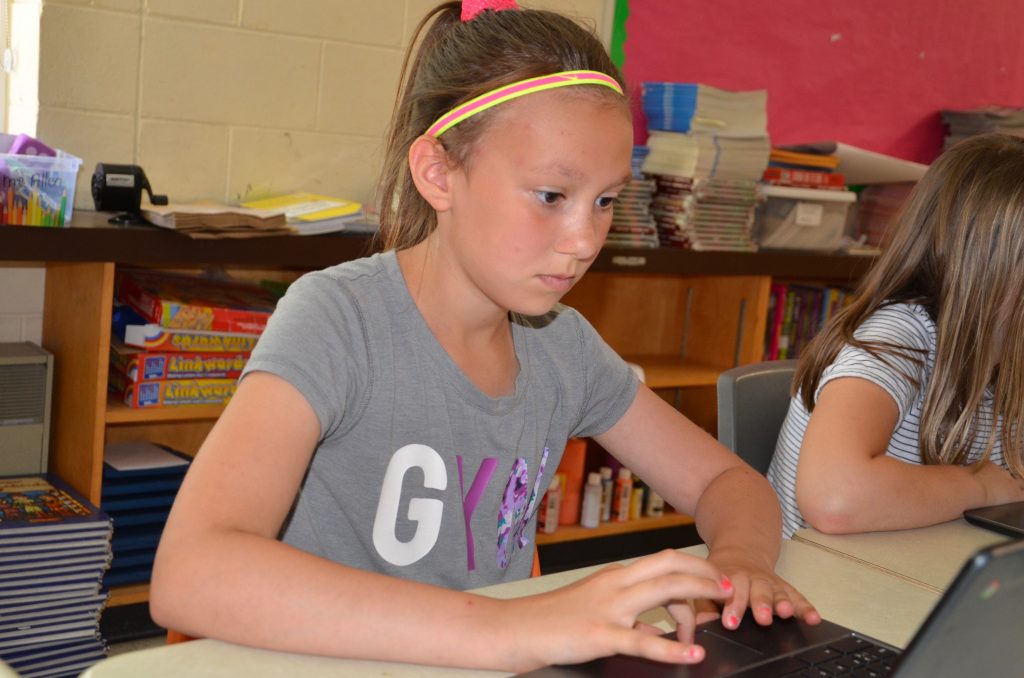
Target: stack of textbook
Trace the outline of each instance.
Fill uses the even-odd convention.
[[[102,504],[105,512],[113,519],[112,562],[104,582],[108,586],[117,586],[150,581],[156,549],[173,502],[190,463],[189,457],[149,442],[107,443],[104,453]]]
[[[1024,108],[990,105],[969,109],[946,109],[941,111],[941,117],[947,131],[944,141],[944,151],[967,137],[996,132],[1016,136],[1024,136]]]
[[[156,271],[128,269],[119,271],[116,289],[109,386],[119,399],[133,408],[175,405],[224,403],[234,394],[237,379],[276,304],[277,294],[257,285],[235,281],[210,279]]]
[[[107,515],[91,504],[56,476],[0,477],[0,658],[24,677],[74,676],[106,655],[106,646],[100,634],[99,620],[106,598],[101,591],[102,581],[111,559],[111,522]]]
[[[651,210],[656,221],[661,245],[699,250],[752,251],[758,249],[751,238],[757,195],[757,183],[766,169],[771,146],[767,130],[766,94],[764,90],[732,92],[696,83],[643,82],[643,105],[650,133],[647,143],[650,151],[642,166],[644,171],[658,183]]]
[[[611,226],[606,241],[607,245],[623,247],[654,248],[659,246],[656,224],[651,214],[650,209],[656,187],[655,182],[642,173],[642,163],[648,152],[647,146],[634,146],[631,163],[632,167],[631,180],[620,193],[614,206]]]

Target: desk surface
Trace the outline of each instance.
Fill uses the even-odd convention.
[[[905,645],[938,599],[938,594],[900,578],[808,544],[796,541],[785,541],[777,571],[812,600],[824,617],[900,647]],[[391,663],[358,661],[267,651],[211,640],[199,640],[119,655],[102,661],[83,674],[81,678],[133,678],[144,675],[150,678],[186,676],[204,678],[245,675],[250,678],[267,678],[288,675],[341,678],[360,676],[398,676],[430,678],[445,676],[498,676],[507,674],[484,671],[465,671]],[[600,566],[559,573],[483,589],[479,593],[498,598],[516,597],[547,591],[566,584],[596,570]],[[668,614],[662,609],[646,614],[643,619],[666,630],[670,628]],[[707,549],[702,545],[683,550],[704,557]]]
[[[909,530],[840,535],[825,534],[809,528],[798,530],[794,535],[794,540],[803,542],[904,579],[909,582],[938,593],[944,591],[970,555],[981,548],[1007,540],[1007,537],[986,529],[974,526],[961,519],[928,527]]]

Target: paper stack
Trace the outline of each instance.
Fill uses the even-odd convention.
[[[108,443],[104,450],[103,484],[102,505],[113,521],[114,530],[112,541],[113,560],[105,579],[106,586],[113,586],[146,582],[150,579],[157,546],[172,504],[190,463],[190,459],[184,455],[149,442],[128,442],[124,443]]]
[[[1001,106],[986,106],[978,108],[961,110],[947,109],[941,111],[942,120],[947,128],[947,134],[944,140],[944,151],[963,139],[976,135],[995,132],[1024,137],[1024,108],[1017,108]]]
[[[698,83],[644,82],[642,86],[642,106],[648,121],[648,128],[685,133],[693,132],[737,138],[749,138],[766,136],[767,122],[767,90],[729,91]]]
[[[653,177],[658,185],[651,211],[657,223],[661,245],[699,250],[723,250],[752,251],[757,249],[750,236],[757,196],[756,184],[766,169],[771,148],[767,130],[766,94],[764,90],[732,92],[696,83],[643,83],[643,104],[650,131],[647,143],[650,151],[643,164],[643,172]]]
[[[285,215],[288,225],[300,235],[311,235],[342,231],[363,233],[377,230],[376,222],[368,218],[359,202],[309,193],[299,192],[263,199],[244,202],[243,207],[281,213]]]
[[[111,560],[111,522],[107,515],[91,504],[56,476],[0,477],[0,658],[23,676],[74,676],[106,655],[106,646],[100,634],[99,619],[107,597],[101,591],[102,580]]]
[[[757,247],[751,239],[751,230],[758,196],[756,183],[751,181],[704,181],[666,175],[654,175],[657,186],[651,210],[656,221],[661,245],[704,251],[756,251]]]
[[[611,228],[605,243],[611,246],[645,248],[659,247],[656,224],[650,212],[650,208],[656,186],[654,181],[642,173],[642,163],[649,150],[646,146],[635,146],[632,155],[632,179],[620,193],[614,208]]]
[[[144,204],[141,209],[142,214],[149,223],[183,233],[194,238],[242,238],[260,236],[285,235],[296,232],[288,224],[283,212],[276,210],[263,210],[229,206],[208,202],[160,205]]]

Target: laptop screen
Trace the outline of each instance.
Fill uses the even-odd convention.
[[[1022,640],[1024,605],[1024,539],[991,547],[978,553],[966,564],[904,652],[894,675],[900,678],[948,678],[1024,675],[1024,644]]]

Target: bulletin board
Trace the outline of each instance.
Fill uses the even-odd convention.
[[[773,0],[618,0],[616,15],[623,44],[624,73],[633,90],[637,143],[646,140],[646,124],[639,106],[639,84],[643,81],[699,82],[731,90],[768,89],[768,127],[774,145],[832,139],[913,161],[930,163],[941,150],[944,129],[938,112],[943,108],[967,108],[991,104],[1024,107],[1024,4],[1016,0]]]

